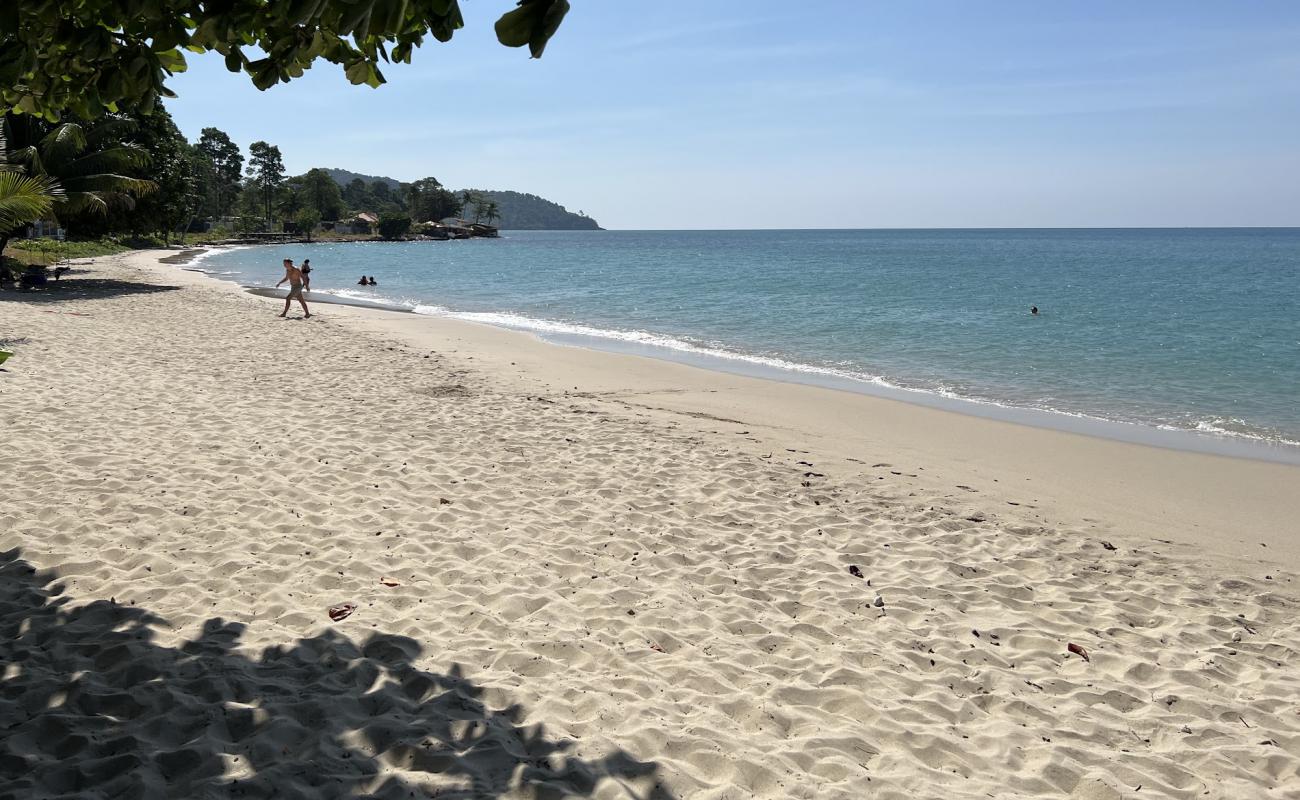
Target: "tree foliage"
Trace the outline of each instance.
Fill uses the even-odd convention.
[[[224,216],[230,213],[238,194],[242,177],[243,156],[239,148],[226,133],[213,126],[202,129],[197,147],[207,158],[212,166],[214,206],[210,212],[216,216]]]
[[[378,228],[379,235],[385,239],[398,239],[405,235],[411,228],[412,220],[409,215],[398,212],[386,212],[379,217]]]
[[[436,178],[427,177],[404,186],[406,190],[407,207],[413,220],[420,222],[436,221],[460,213],[461,205],[456,193],[444,188]]]
[[[140,115],[135,119],[134,140],[150,157],[148,172],[156,188],[138,201],[134,212],[129,215],[128,227],[138,236],[160,231],[168,243],[174,232],[183,232],[207,203],[211,188],[212,163],[203,150],[188,143],[166,111],[159,109],[149,115]]]
[[[25,174],[21,165],[10,164],[3,126],[0,127],[0,254],[14,230],[37,220],[51,213],[55,202],[63,198],[63,191],[56,181],[47,177],[35,177]]]
[[[31,118],[10,115],[4,119],[5,134],[10,145],[10,162],[20,164],[29,176],[55,178],[63,188],[64,196],[55,204],[54,213],[63,221],[82,215],[104,216],[114,210],[128,210],[134,207],[136,198],[156,189],[156,183],[131,174],[150,163],[150,155],[147,149],[128,138],[135,130],[135,120],[120,116],[107,116],[93,123],[66,122],[51,126]]]
[[[313,208],[303,208],[294,216],[294,224],[298,232],[306,237],[310,242],[312,234],[321,221],[321,214]]]
[[[320,219],[339,220],[343,213],[343,200],[341,191],[336,182],[322,169],[314,168],[301,177],[298,191],[302,207],[316,212]]]
[[[167,78],[186,69],[185,51],[221,53],[230,72],[246,72],[259,90],[299,77],[319,59],[342,66],[349,82],[377,87],[385,81],[379,66],[384,63],[407,63],[428,34],[445,43],[464,24],[457,0],[103,0],[5,0],[0,3],[0,99],[6,109],[55,121],[67,111],[87,119],[122,109],[150,113],[159,98],[176,96],[166,86]],[[518,7],[502,16],[496,24],[497,39],[507,46],[526,46],[538,58],[568,10],[568,0],[519,0]]]
[[[279,148],[262,141],[258,141],[249,146],[250,156],[247,171],[249,185],[256,188],[259,192],[263,202],[264,218],[269,227],[272,217],[272,204],[276,191],[284,184],[285,172],[282,158]]]
[[[355,178],[342,189],[342,198],[347,207],[354,210],[364,210],[374,206],[374,200],[365,181],[359,178]]]

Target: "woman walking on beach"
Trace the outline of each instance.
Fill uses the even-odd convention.
[[[311,314],[303,297],[303,274],[301,270],[295,267],[291,259],[286,258],[283,262],[285,270],[285,276],[276,284],[277,288],[288,280],[290,284],[290,289],[285,299],[284,311],[278,316],[286,317],[292,300],[296,298],[299,302],[304,312],[304,318],[310,318]]]

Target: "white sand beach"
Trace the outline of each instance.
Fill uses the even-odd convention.
[[[277,319],[281,303],[164,263],[158,251],[96,259],[41,293],[0,292],[0,337],[14,354],[0,373],[5,491],[0,521],[0,797],[881,798],[1300,798],[1300,468],[1086,438],[825,389],[726,375],[653,360],[546,344],[524,334],[431,317],[318,304],[313,320]],[[356,606],[335,622],[330,607]]]

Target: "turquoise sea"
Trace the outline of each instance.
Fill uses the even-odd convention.
[[[279,279],[282,257],[313,261],[313,292],[380,302],[428,314],[447,315],[539,332],[546,337],[815,382],[974,409],[1027,410],[1031,422],[1130,424],[1133,431],[1199,431],[1201,441],[1253,442],[1287,456],[1300,444],[1300,229],[707,231],[505,232],[500,240],[294,245],[217,251],[193,265],[248,286],[269,286]],[[355,286],[360,274],[376,276],[377,288]]]

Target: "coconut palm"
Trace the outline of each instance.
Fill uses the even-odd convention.
[[[55,203],[63,198],[63,193],[57,182],[47,177],[32,177],[24,174],[21,167],[10,163],[4,133],[0,128],[0,253],[1,255],[12,233],[17,229],[50,214]]]
[[[111,210],[129,210],[134,207],[134,198],[154,190],[156,186],[153,182],[125,174],[149,164],[149,153],[141,145],[123,140],[135,123],[125,118],[108,118],[87,129],[75,122],[59,123],[44,133],[30,121],[15,125],[11,117],[6,120],[16,146],[10,154],[11,163],[22,164],[29,176],[55,179],[62,187],[64,196],[54,204],[55,217],[70,217],[82,214],[104,215]]]

